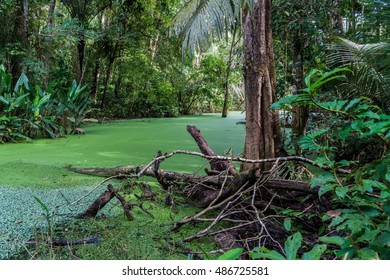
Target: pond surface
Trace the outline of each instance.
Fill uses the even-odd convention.
[[[244,115],[234,111],[226,118],[222,119],[219,114],[211,114],[178,118],[162,119],[146,119],[124,120],[101,124],[88,125],[85,129],[86,135],[73,135],[53,140],[47,139],[35,140],[31,143],[24,143],[0,145],[0,218],[2,222],[0,226],[0,259],[6,259],[23,246],[23,242],[30,239],[35,229],[46,224],[42,216],[42,209],[33,197],[39,197],[50,209],[54,209],[58,214],[69,215],[80,212],[102,192],[98,190],[79,205],[69,208],[68,204],[92,189],[102,178],[77,174],[65,170],[64,166],[71,165],[77,167],[113,167],[121,165],[140,165],[148,163],[158,151],[169,152],[176,149],[198,151],[198,147],[186,130],[187,125],[196,125],[201,131],[211,148],[218,154],[224,154],[230,147],[236,156],[242,152],[244,140],[244,125],[236,123],[244,121]],[[179,155],[165,161],[162,165],[162,169],[190,172],[195,172],[207,166],[207,162],[203,159]]]

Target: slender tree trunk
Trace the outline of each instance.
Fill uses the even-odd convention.
[[[226,73],[224,85],[225,92],[224,95],[224,100],[222,114],[222,118],[227,117],[229,104],[229,81],[232,68],[233,64],[233,54],[236,42],[237,27],[236,25],[233,32],[232,39],[229,54],[229,60],[228,58]]]
[[[303,60],[304,40],[302,36],[300,29],[293,31],[293,36],[294,40],[293,45],[293,65],[292,74],[294,81],[292,88],[292,92],[294,95],[299,93],[299,90],[304,87],[304,75],[303,66],[304,62]],[[309,115],[309,110],[307,106],[301,106],[293,105],[292,112],[292,129],[293,135],[296,139],[305,134],[306,126]]]
[[[83,73],[84,58],[85,52],[85,37],[84,30],[80,30],[78,36],[77,50],[78,50],[78,72],[78,81],[80,84],[82,79]]]
[[[246,98],[245,102],[246,108],[246,134],[244,152],[244,156],[249,159],[256,159],[271,158],[275,157],[279,150],[280,146],[280,136],[281,134],[277,116],[277,112],[271,112],[269,106],[276,101],[274,58],[272,44],[272,37],[271,0],[260,0],[256,2],[253,11],[244,11],[243,22],[244,50],[244,60],[243,64],[244,80]],[[255,167],[253,164],[245,164],[241,167],[245,170]],[[255,165],[263,169],[268,169],[269,165]]]
[[[45,87],[48,87],[49,82],[50,70],[51,51],[50,50],[52,39],[52,29],[54,25],[54,20],[53,18],[56,5],[56,0],[51,0],[49,6],[47,21],[47,34],[45,42],[45,48],[44,63],[46,72],[45,74],[44,81]]]
[[[108,84],[110,79],[112,66],[115,59],[116,58],[110,58],[109,61],[106,71],[106,75],[104,81],[104,87],[102,96],[101,105],[100,107],[103,112],[105,109],[107,97],[107,92]]]
[[[20,48],[27,54],[29,52],[28,33],[28,0],[20,0],[18,2],[17,17],[15,21],[14,30],[14,43],[20,44]],[[17,80],[23,71],[27,71],[27,69],[21,65],[22,60],[22,56],[20,54],[16,54],[11,57],[11,73],[13,77],[13,84],[15,84]]]
[[[91,99],[92,97],[95,101],[96,104],[97,95],[98,91],[99,80],[100,74],[99,76],[100,68],[100,61],[101,60],[97,59],[95,65],[95,67],[93,71],[92,83],[91,88]]]
[[[160,35],[159,33],[154,36],[151,36],[150,41],[150,53],[151,61],[153,61],[155,57],[157,50],[158,43],[159,41]]]
[[[118,47],[118,41],[109,57],[108,65],[106,70],[106,74],[105,78],[104,85],[103,93],[101,103],[101,110],[103,110],[104,111],[106,103],[107,95],[108,84],[111,76],[112,67],[116,58],[116,54]]]
[[[28,31],[29,33],[28,26],[28,17],[29,5],[28,0],[23,0],[23,30],[24,36],[23,34],[24,42],[25,46],[23,47],[27,47],[28,39],[29,36]]]

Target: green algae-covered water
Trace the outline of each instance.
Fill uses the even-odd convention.
[[[77,167],[113,167],[121,165],[141,165],[149,162],[158,151],[167,152],[178,149],[198,151],[196,144],[186,130],[188,124],[197,126],[215,152],[221,155],[231,147],[234,155],[241,153],[244,139],[244,126],[236,123],[244,121],[244,115],[236,112],[224,119],[216,114],[167,119],[150,119],[124,120],[101,124],[95,124],[85,127],[85,135],[78,136],[74,135],[54,140],[47,139],[35,140],[31,143],[24,143],[0,145],[0,221],[0,259],[6,259],[22,247],[25,241],[30,239],[35,229],[45,224],[40,205],[35,201],[34,196],[39,198],[60,217],[77,213],[82,211],[104,190],[104,186],[86,199],[81,204],[69,207],[69,203],[77,199],[94,187],[102,179],[95,177],[76,174],[65,169],[64,166],[71,165]],[[166,160],[161,168],[178,171],[195,172],[203,168],[208,164],[204,160],[187,156],[178,155]]]

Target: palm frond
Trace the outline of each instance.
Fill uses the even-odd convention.
[[[358,44],[343,38],[337,38],[335,42],[330,46],[331,51],[328,57],[328,65],[331,67],[349,67],[353,72],[347,76],[347,80],[340,84],[339,91],[346,97],[351,97],[368,96],[378,103],[384,111],[390,112],[390,43],[362,44]]]
[[[180,34],[183,38],[183,50],[187,49],[192,53],[198,48],[199,48],[211,38],[217,37],[219,39],[223,37],[224,33],[234,25],[240,22],[242,4],[242,0],[191,0],[186,2],[182,9],[179,11],[174,20],[173,27],[176,34]],[[245,2],[253,2],[254,0]]]

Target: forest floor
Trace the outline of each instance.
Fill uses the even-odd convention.
[[[235,155],[241,154],[244,138],[244,126],[237,123],[244,121],[244,115],[234,111],[227,119],[222,119],[219,114],[210,114],[168,119],[146,119],[124,120],[107,123],[88,125],[85,129],[86,135],[78,136],[69,136],[55,140],[35,140],[31,143],[24,143],[0,145],[0,218],[3,222],[0,228],[0,259],[19,258],[114,259],[169,259],[190,258],[187,248],[178,249],[173,245],[175,238],[166,236],[167,225],[183,217],[194,213],[197,209],[179,202],[179,213],[175,214],[170,208],[163,206],[163,193],[159,194],[157,185],[153,188],[157,193],[157,199],[144,205],[155,218],[150,217],[140,210],[134,210],[135,221],[128,222],[123,216],[123,211],[113,202],[104,209],[102,218],[89,221],[72,219],[74,215],[83,211],[106,187],[102,186],[78,204],[69,205],[85,194],[101,181],[101,178],[77,174],[67,170],[63,166],[84,167],[113,167],[123,165],[141,165],[149,162],[158,150],[169,152],[176,149],[197,151],[196,144],[186,130],[187,124],[195,125],[200,129],[212,149],[218,154],[223,155],[230,147]],[[207,160],[180,155],[163,163],[162,169],[193,173],[200,171],[207,165]],[[100,242],[95,244],[67,246],[63,248],[48,248],[44,246],[37,246],[49,233],[51,237],[81,238],[98,237]],[[200,240],[192,245],[195,251],[209,251],[217,248],[209,240]],[[50,222],[60,226],[49,231],[47,226]],[[118,186],[123,186],[123,182],[113,182]],[[38,198],[44,205],[39,204],[34,196]],[[133,192],[130,199],[135,199]]]

